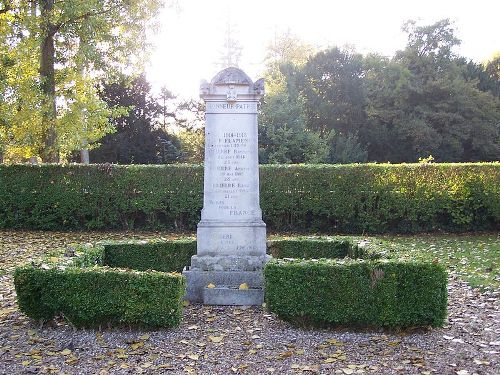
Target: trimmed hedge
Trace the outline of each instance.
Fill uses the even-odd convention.
[[[376,246],[362,246],[349,237],[292,237],[273,240],[267,242],[267,253],[278,259],[287,258],[317,259],[321,258],[336,259],[347,257],[354,259],[361,258],[365,259],[369,258],[371,259],[380,258],[381,255]]]
[[[196,239],[188,240],[162,241],[156,241],[103,242],[104,249],[102,263],[111,267],[131,268],[137,270],[153,270],[165,272],[181,272],[185,266],[190,266],[192,256],[196,254]],[[267,241],[267,253],[276,258],[302,258],[306,259],[315,258],[368,258],[372,259],[382,257],[377,246],[359,246],[351,237],[313,237],[283,238]],[[93,259],[99,256],[95,254]]]
[[[394,260],[375,261],[357,260],[271,260],[266,266],[264,272],[266,293],[265,297],[268,308],[282,318],[296,323],[341,326],[381,326],[385,327],[442,326],[446,318],[447,304],[447,276],[443,265],[429,263],[405,262]]]
[[[48,320],[61,315],[76,327],[95,326],[104,324],[144,326],[149,327],[171,327],[179,325],[182,317],[182,299],[185,293],[185,278],[179,274],[150,271],[139,271],[105,267],[102,263],[105,251],[103,245],[92,248],[87,248],[76,256],[56,258],[55,263],[51,261],[52,257],[38,265],[30,265],[16,269],[14,276],[14,281],[20,310],[33,319]]]
[[[471,163],[467,164],[371,164],[349,165],[261,165],[261,204],[265,221],[270,231],[370,233],[395,232],[496,230],[500,225],[500,163]],[[44,165],[38,166],[22,165],[0,166],[0,228],[25,228],[51,230],[72,229],[146,229],[195,230],[202,206],[203,167],[198,165],[122,166],[105,164],[101,165]]]
[[[121,267],[132,268],[138,270],[155,270],[165,272],[182,272],[183,268],[190,265],[191,257],[196,254],[196,240],[179,240],[177,241],[163,241],[115,243],[105,243],[104,264],[113,267]]]

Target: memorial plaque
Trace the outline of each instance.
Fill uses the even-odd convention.
[[[187,298],[194,301],[201,301],[204,287],[207,280],[211,283],[246,283],[256,288],[262,288],[262,268],[268,258],[266,254],[266,227],[263,221],[259,201],[258,136],[257,116],[258,102],[264,92],[263,79],[254,83],[244,72],[236,68],[227,68],[217,74],[210,83],[202,82],[200,96],[205,100],[206,108],[204,182],[204,201],[197,233],[197,255],[192,257],[191,267],[183,272],[188,280],[188,291]]]

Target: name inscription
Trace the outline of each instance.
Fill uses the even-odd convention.
[[[207,134],[207,146],[206,151],[213,161],[215,165],[213,167],[213,177],[210,185],[210,189],[215,199],[209,199],[206,203],[214,208],[219,216],[226,216],[227,218],[238,219],[258,215],[258,212],[253,205],[252,193],[257,193],[253,183],[254,179],[251,172],[250,162],[252,162],[250,152],[255,146],[255,135],[243,130],[223,131]]]

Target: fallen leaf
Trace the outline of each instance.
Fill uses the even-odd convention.
[[[199,360],[199,355],[197,354],[188,354],[188,358],[189,358],[196,361]]]
[[[62,350],[60,353],[61,355],[66,356],[71,354],[72,352],[71,350],[66,348],[67,349]]]
[[[473,360],[475,364],[480,365],[490,365],[490,362],[488,361],[484,361],[477,359],[475,359]]]
[[[327,343],[331,345],[340,346],[344,345],[343,344],[343,343],[337,340],[332,338],[333,339],[330,339],[326,340]]]
[[[136,350],[143,347],[144,346],[144,342],[143,341],[139,341],[137,342],[133,342],[131,345],[132,350]]]
[[[279,359],[283,359],[291,357],[293,354],[293,352],[291,351],[287,351],[280,353],[278,356]]]
[[[224,335],[220,335],[222,336],[208,336],[209,340],[214,343],[219,343],[223,341]]]
[[[211,283],[210,282],[207,286],[207,288],[211,289],[215,288],[215,284]]]
[[[342,368],[341,370],[344,374],[349,375],[353,374],[354,373],[354,369],[346,368]]]
[[[243,283],[239,285],[239,289],[241,290],[245,290],[249,289],[249,287],[247,283]]]
[[[67,364],[72,365],[76,364],[78,362],[78,358],[77,357],[72,355],[72,356],[67,359],[66,362]]]

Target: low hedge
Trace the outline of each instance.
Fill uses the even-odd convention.
[[[266,292],[265,297],[268,308],[282,318],[296,323],[341,326],[380,326],[385,327],[442,326],[446,318],[447,304],[447,276],[443,265],[393,260],[374,261],[360,260],[271,260],[266,266],[264,271]]]
[[[51,257],[36,265],[28,265],[15,270],[14,281],[20,310],[33,319],[48,320],[60,315],[77,327],[96,326],[104,324],[155,327],[171,327],[179,325],[182,315],[182,299],[185,293],[185,279],[179,274],[154,271],[139,271],[128,269],[109,268],[102,263],[105,258],[105,246],[79,248],[78,253],[58,258]]]
[[[365,259],[368,258],[373,259],[382,257],[378,247],[367,243],[359,243],[351,238],[352,237],[293,237],[283,238],[267,241],[267,247],[268,253],[277,259],[288,258],[315,259],[323,258],[330,259],[335,259],[347,257],[354,259],[361,258]]]
[[[260,198],[264,219],[270,231],[349,233],[413,232],[442,230],[455,231],[494,230],[500,226],[500,163],[465,163],[461,164],[412,164],[294,165],[268,165],[260,167]],[[203,167],[199,165],[125,166],[105,164],[88,166],[80,165],[0,165],[0,228],[16,228],[54,230],[83,229],[134,229],[195,230],[202,206],[203,188]]]
[[[196,255],[196,240],[178,240],[176,241],[162,241],[114,243],[105,243],[104,264],[113,267],[121,267],[132,268],[138,270],[155,270],[165,272],[182,272],[184,267],[190,265],[191,256]]]
[[[163,241],[154,240],[150,241],[106,242],[102,243],[104,249],[102,263],[110,267],[131,268],[137,270],[153,270],[165,272],[182,272],[183,268],[190,265],[192,256],[196,254],[196,239],[187,240]],[[368,258],[372,259],[381,257],[380,250],[377,246],[361,246],[351,237],[341,236],[343,237],[313,237],[279,238],[267,242],[267,252],[275,258],[302,258],[306,259],[315,258]]]

